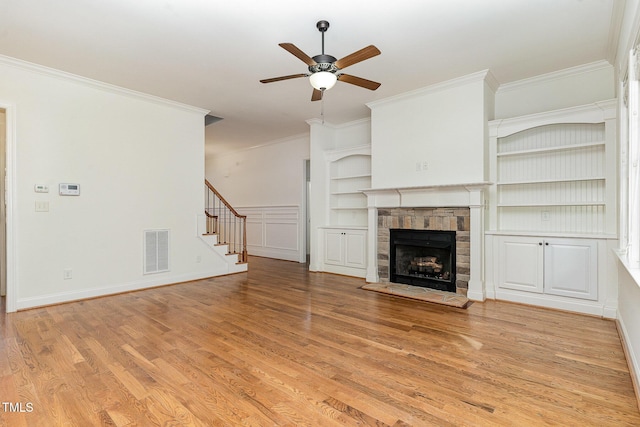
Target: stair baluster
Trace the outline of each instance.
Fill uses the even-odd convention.
[[[220,194],[211,184],[208,180],[205,180],[205,214],[207,218],[206,223],[206,234],[217,234],[220,243],[229,245],[229,249],[230,253],[238,254],[238,263],[247,263],[246,224],[246,216],[238,213]]]

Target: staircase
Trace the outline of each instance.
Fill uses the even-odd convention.
[[[205,197],[204,224],[199,224],[199,234],[202,240],[224,259],[229,266],[229,273],[248,271],[246,235],[246,216],[239,214],[220,194],[211,184],[208,180],[205,180]]]

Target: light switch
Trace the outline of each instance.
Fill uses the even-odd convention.
[[[35,204],[35,211],[38,212],[48,212],[49,210],[49,202],[47,201],[36,201]]]

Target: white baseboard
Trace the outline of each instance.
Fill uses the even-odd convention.
[[[577,299],[572,299],[540,294],[522,292],[500,289],[496,289],[495,296],[496,299],[543,307],[585,314],[602,317],[609,313],[602,304],[596,301],[592,301]]]
[[[640,407],[640,367],[639,362],[629,343],[632,342],[627,329],[622,318],[616,320],[619,333],[621,337],[622,344],[631,376],[634,389],[639,409]]]
[[[227,269],[171,276],[163,276],[158,278],[141,280],[133,282],[110,286],[99,287],[74,291],[62,292],[35,297],[17,298],[16,309],[21,310],[81,300],[152,288],[162,286],[197,280],[224,275],[229,273]]]
[[[248,254],[262,257],[279,259],[284,260],[299,262],[299,255],[297,251],[293,251],[285,249],[265,247],[256,246],[248,245],[247,250]]]

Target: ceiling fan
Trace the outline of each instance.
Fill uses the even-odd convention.
[[[338,60],[334,57],[324,53],[324,33],[329,29],[329,22],[322,20],[315,25],[322,34],[322,54],[310,57],[292,43],[279,43],[280,46],[307,64],[309,73],[296,74],[267,79],[260,80],[261,83],[268,83],[302,77],[309,77],[310,82],[313,87],[312,101],[321,100],[324,92],[334,86],[337,80],[372,90],[376,90],[381,84],[373,81],[340,72],[342,69],[380,54],[380,50],[374,46],[370,45],[347,56]]]

